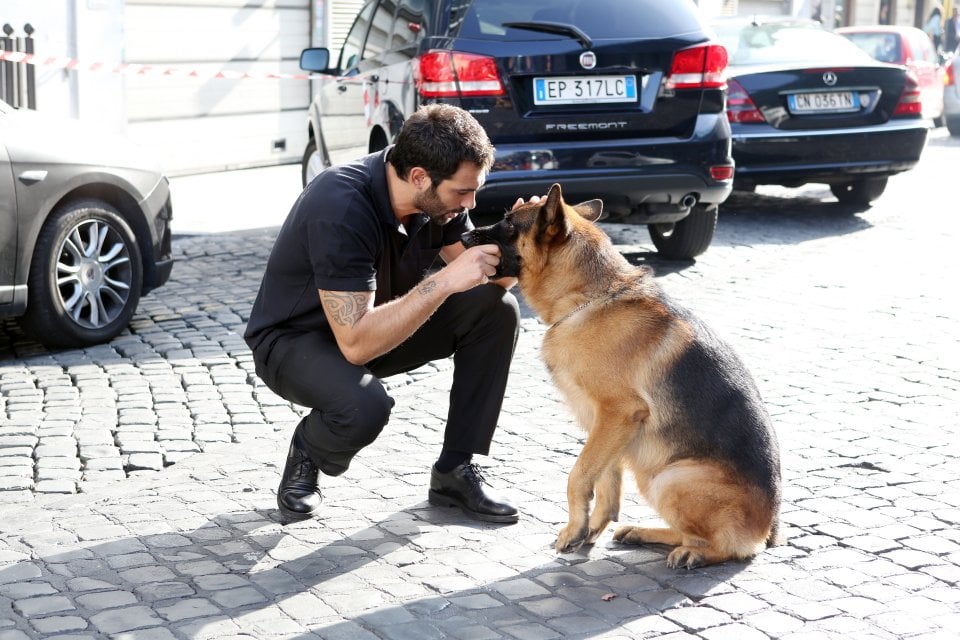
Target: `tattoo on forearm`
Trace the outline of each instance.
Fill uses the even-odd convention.
[[[363,316],[367,310],[367,302],[368,294],[364,293],[332,292],[324,292],[321,299],[328,316],[332,321],[341,326],[354,326]]]
[[[426,295],[434,291],[437,287],[436,281],[431,279],[420,283],[417,287],[418,292],[422,295]]]

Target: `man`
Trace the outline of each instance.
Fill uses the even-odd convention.
[[[394,146],[354,162],[326,169],[305,187],[277,236],[244,336],[253,353],[257,374],[281,397],[311,409],[294,430],[276,499],[285,522],[309,518],[321,505],[318,472],[332,476],[344,473],[357,451],[374,441],[386,424],[394,402],[378,380],[452,355],[454,364],[450,403],[442,450],[431,472],[429,502],[461,508],[470,518],[509,524],[518,520],[517,509],[487,488],[471,456],[488,453],[498,418],[518,333],[519,306],[509,289],[514,280],[492,280],[500,257],[496,244],[465,249],[459,237],[474,226],[467,215],[493,161],[494,150],[481,126],[470,114],[453,106],[437,104],[421,108],[406,121]],[[439,254],[446,266],[432,273],[431,267]]]

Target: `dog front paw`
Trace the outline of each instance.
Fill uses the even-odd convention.
[[[606,530],[608,525],[613,521],[618,520],[618,513],[614,513],[610,515],[598,515],[598,512],[594,512],[591,517],[589,523],[589,532],[586,540],[586,544],[595,544],[597,540]]]
[[[561,530],[555,545],[556,551],[561,554],[572,553],[576,551],[582,547],[587,538],[588,531],[587,527],[573,528],[569,525]]]

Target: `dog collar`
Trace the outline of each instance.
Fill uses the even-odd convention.
[[[556,326],[598,301],[612,301],[617,299],[627,291],[633,287],[634,282],[627,282],[614,291],[609,294],[595,298],[591,298],[574,308],[553,324],[553,326]]]

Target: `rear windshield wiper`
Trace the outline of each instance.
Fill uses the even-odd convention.
[[[589,36],[576,26],[564,23],[544,22],[518,21],[516,22],[506,22],[502,23],[503,27],[529,30],[534,31],[564,35],[572,37],[579,41],[586,50],[592,47],[592,42]]]

